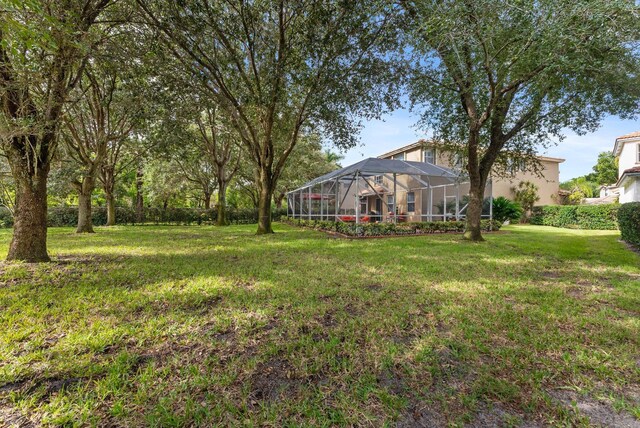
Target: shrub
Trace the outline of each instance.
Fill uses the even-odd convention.
[[[519,220],[523,212],[523,210],[519,203],[510,200],[506,198],[501,196],[494,199],[493,202],[493,218],[501,223],[503,223],[508,220],[513,221]]]
[[[520,204],[522,208],[524,216],[523,220],[527,221],[531,215],[531,212],[535,203],[540,199],[538,195],[538,187],[534,184],[528,181],[523,181],[525,182],[520,182],[518,186],[512,189],[515,195],[515,201]]]
[[[10,211],[10,210],[5,207],[0,207],[0,228],[8,228],[13,226],[14,219]]]
[[[359,237],[369,237],[382,236],[445,233],[449,232],[460,233],[464,232],[466,224],[462,221],[438,221],[432,222],[394,223],[360,223],[360,224],[322,220],[297,219],[292,217],[282,216],[280,221],[293,225],[311,228],[324,231],[337,232],[348,236]],[[497,221],[481,220],[482,231],[499,230],[502,223]]]
[[[633,245],[640,245],[640,202],[632,202],[630,203],[626,203],[621,205],[618,211],[617,216],[619,228],[621,232],[621,239]]]
[[[180,225],[203,224],[213,224],[216,220],[216,209],[207,210],[194,208],[171,208],[165,209],[153,207],[146,207],[145,212],[146,222],[158,225]],[[48,209],[48,227],[73,227],[77,226],[78,207],[61,206],[59,207],[52,207]],[[258,216],[256,210],[249,209],[229,210],[227,214],[228,221],[232,224],[246,224],[257,223]],[[116,224],[123,225],[137,225],[135,210],[129,207],[116,207]],[[97,226],[105,225],[107,221],[107,212],[106,207],[92,207],[92,223]],[[7,208],[0,208],[0,227],[13,227],[13,218]],[[280,210],[272,211],[273,218],[277,220],[286,210]]]
[[[607,230],[612,230],[617,229],[617,212],[619,208],[619,204],[604,204],[602,205],[572,205],[566,206],[554,205],[534,207],[532,216],[530,220],[531,224],[580,229]]]

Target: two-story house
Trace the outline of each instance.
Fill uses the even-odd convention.
[[[527,181],[534,183],[538,188],[538,194],[540,198],[537,204],[542,205],[554,204],[558,203],[559,179],[559,165],[564,159],[542,156],[538,157],[541,169],[537,174],[515,165],[508,174],[493,174],[491,178],[491,192],[494,198],[501,196],[510,199],[514,198],[513,188],[517,186],[520,182]],[[460,169],[462,159],[457,155],[446,152],[436,144],[425,140],[414,143],[383,154],[378,158],[391,159],[398,159],[431,163],[453,169]]]
[[[464,217],[468,203],[469,184],[462,173],[463,160],[458,154],[447,152],[443,147],[428,141],[422,140],[384,154],[375,159],[368,159],[317,178],[288,194],[288,204],[294,217],[317,219],[333,218],[345,221],[432,221]],[[527,171],[520,162],[515,162],[502,174],[493,174],[485,190],[485,202],[483,208],[483,219],[491,216],[491,197],[503,196],[514,199],[513,189],[522,181],[533,182],[538,188],[539,204],[556,204],[559,190],[559,164],[565,160],[548,157],[539,157],[540,168],[537,174]],[[396,161],[388,163],[371,161],[383,159]]]
[[[615,142],[613,152],[617,159],[618,163],[618,174],[619,178],[616,186],[619,192],[619,202],[624,203],[636,201],[640,201],[640,130],[629,134],[618,137]]]

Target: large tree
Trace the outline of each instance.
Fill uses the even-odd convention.
[[[67,111],[63,133],[69,153],[80,168],[76,177],[72,177],[72,184],[78,193],[78,218],[77,233],[94,233],[91,213],[92,197],[100,171],[106,173],[107,156],[113,157],[124,141],[128,140],[134,128],[137,106],[131,104],[134,100],[124,95],[121,89],[122,82],[118,71],[110,66],[98,66],[85,66],[85,72],[77,88],[78,99],[71,102]],[[110,193],[107,198],[112,199],[114,195]]]
[[[238,135],[230,125],[229,121],[224,119],[224,115],[219,113],[215,107],[204,108],[202,114],[195,116],[199,135],[199,145],[205,157],[213,164],[217,187],[217,201],[216,205],[217,225],[221,226],[227,224],[227,208],[226,197],[229,184],[238,171],[242,153],[239,146]]]
[[[547,146],[553,138],[561,138],[563,130],[568,128],[580,133],[596,129],[604,114],[638,111],[637,72],[638,9],[632,0],[602,0],[573,2],[520,0],[454,0],[448,1],[400,0],[411,26],[408,33],[415,59],[415,72],[411,84],[411,95],[414,105],[423,108],[422,125],[433,130],[436,140],[464,153],[470,185],[466,238],[481,241],[480,221],[485,185],[495,164],[515,155],[533,162],[536,149]]]
[[[96,25],[96,19],[109,4],[110,0],[36,0],[27,2],[5,2],[0,17],[0,143],[8,159],[16,186],[15,223],[7,259],[36,262],[49,261],[46,244],[47,230],[47,180],[50,170],[51,162],[56,150],[64,105],[70,92],[80,79],[92,48],[102,39],[102,26]]]
[[[596,183],[600,185],[608,185],[615,184],[618,179],[618,167],[616,159],[612,152],[608,151],[599,153],[597,162],[593,169],[594,172],[589,175],[593,175]]]
[[[262,0],[250,2],[239,0],[220,2],[209,0],[168,1],[137,0],[148,23],[160,33],[168,48],[192,80],[199,82],[213,100],[232,121],[253,163],[259,198],[259,215],[258,234],[271,233],[271,205],[274,188],[301,133],[307,128],[321,129],[339,145],[348,146],[353,144],[359,116],[372,115],[380,111],[384,101],[391,101],[389,88],[394,72],[386,63],[386,53],[397,27],[393,19],[395,11],[388,1],[348,2],[343,1],[303,2],[296,0]]]
[[[240,143],[240,138],[235,128],[223,110],[219,109],[216,105],[208,104],[200,99],[197,88],[193,88],[195,92],[189,95],[175,95],[186,107],[182,108],[180,112],[172,115],[172,119],[167,119],[171,124],[167,126],[174,140],[174,144],[167,144],[165,150],[169,156],[179,167],[187,179],[201,188],[204,196],[205,208],[209,210],[211,196],[217,191],[216,209],[217,215],[217,225],[227,225],[227,211],[226,196],[229,185],[239,169],[241,156],[245,155]]]

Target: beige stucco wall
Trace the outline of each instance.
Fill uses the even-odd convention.
[[[538,187],[538,194],[540,198],[536,205],[542,205],[557,204],[557,196],[559,188],[559,163],[548,161],[541,161],[542,170],[540,175],[530,172],[524,172],[520,171],[511,177],[493,177],[493,197],[503,196],[510,199],[514,198],[513,188],[517,186],[520,182],[527,181],[531,182]]]
[[[514,198],[513,188],[523,181],[529,181],[535,184],[538,188],[538,192],[540,199],[536,204],[540,205],[557,204],[557,195],[559,188],[559,165],[558,161],[541,160],[541,171],[540,175],[530,172],[525,172],[519,171],[515,175],[508,177],[493,176],[493,196],[496,197],[502,196],[510,199]],[[442,150],[436,149],[436,164],[451,168],[453,159],[450,153]],[[423,161],[423,149],[418,147],[405,150],[405,160],[414,161]]]

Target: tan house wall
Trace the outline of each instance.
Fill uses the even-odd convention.
[[[513,188],[517,186],[520,182],[527,181],[531,182],[538,187],[538,195],[540,198],[536,205],[547,205],[559,203],[557,198],[559,187],[559,162],[543,161],[541,161],[542,170],[540,175],[530,172],[525,172],[519,171],[512,177],[493,177],[493,197],[503,196],[509,199],[513,199],[514,195]]]
[[[560,182],[559,177],[559,165],[562,160],[547,160],[547,158],[540,158],[541,165],[542,169],[540,175],[530,172],[519,171],[510,177],[494,176],[492,192],[494,197],[502,196],[510,199],[514,199],[514,193],[512,189],[517,186],[520,182],[529,181],[535,184],[538,188],[538,194],[540,198],[536,205],[542,205],[557,204],[557,197]],[[423,162],[423,147],[408,146],[406,150],[399,150],[380,157],[383,158],[391,158],[399,153],[405,153],[405,160]],[[447,152],[436,148],[436,165],[440,165],[448,168],[452,168],[453,157]]]

